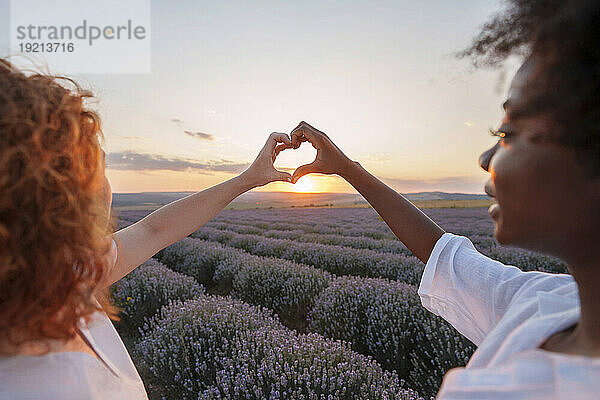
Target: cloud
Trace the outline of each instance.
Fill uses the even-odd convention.
[[[204,140],[214,140],[214,135],[197,131],[184,130],[184,134],[185,133],[190,136],[198,138]]]
[[[475,193],[483,193],[483,188],[486,178],[478,176],[463,176],[461,177],[446,177],[426,179],[410,179],[388,178],[382,178],[383,181],[395,189],[403,193],[423,191],[437,191],[452,192]]]
[[[126,136],[121,138],[123,140],[141,140],[144,138],[137,136]]]
[[[213,109],[206,108],[205,110],[204,108],[204,113],[212,117],[221,118],[225,115]]]
[[[476,123],[475,122],[471,120],[468,120],[464,122],[464,126],[465,125],[469,127],[472,127],[476,125]]]
[[[211,134],[206,133],[199,131],[195,131],[188,129],[184,129],[184,133],[190,136],[203,140],[211,140],[211,141],[215,139],[215,136]],[[184,121],[178,118],[172,118],[169,120],[178,126],[183,127],[184,127],[185,123]],[[212,114],[212,113],[217,114],[216,111],[210,110],[207,111]]]
[[[247,163],[234,163],[230,161],[222,159],[203,162],[181,158],[170,158],[159,155],[138,153],[129,151],[124,152],[109,153],[107,157],[107,168],[114,170],[145,171],[152,170],[163,170],[178,171],[195,170],[203,173],[212,172],[238,173],[242,171],[250,165]]]

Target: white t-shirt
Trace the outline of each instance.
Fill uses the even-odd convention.
[[[141,379],[121,339],[105,312],[95,312],[87,327],[81,323],[80,330],[107,365],[94,356],[81,352],[55,352],[40,356],[23,355],[8,357],[0,357],[0,400],[33,400],[44,399],[79,400],[87,399],[91,400],[110,399],[136,400],[140,399],[147,400],[147,395]],[[113,239],[112,256],[116,262],[116,244]]]
[[[577,285],[571,275],[536,272],[526,272],[491,259],[478,252],[468,238],[446,233],[436,243],[425,268],[418,292],[424,307],[445,319],[478,347],[465,368],[452,368],[445,376],[437,399],[579,399],[600,399],[600,358],[568,355],[544,350],[538,347],[550,336],[576,324],[580,317],[580,310]]]

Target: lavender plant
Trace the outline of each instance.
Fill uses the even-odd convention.
[[[353,352],[348,345],[342,342],[327,340],[318,335],[300,335],[283,327],[268,310],[235,300],[202,295],[193,300],[172,303],[161,310],[160,314],[144,325],[142,337],[136,346],[135,355],[142,374],[150,376],[164,387],[169,397],[185,399],[369,399],[419,399],[416,393],[402,387],[395,373],[385,371],[372,359]]]
[[[144,263],[112,286],[111,293],[113,300],[117,306],[121,308],[120,318],[130,327],[136,328],[142,326],[145,319],[152,316],[164,305],[170,300],[180,299],[182,300],[189,299],[204,293],[204,288],[197,283],[193,278],[180,274],[169,269],[155,259],[150,259]]]
[[[373,355],[385,368],[398,371],[401,377],[408,377],[408,356],[411,349],[415,328],[411,313],[420,303],[413,287],[402,283],[385,280],[350,277],[341,277],[332,282],[318,299],[309,317],[310,329],[327,337],[351,342],[353,349],[361,353]]]
[[[423,265],[416,257],[397,254],[383,253],[367,249],[358,249],[339,246],[314,243],[304,243],[291,240],[266,238],[256,235],[239,234],[231,231],[223,231],[212,228],[203,228],[191,235],[205,240],[213,240],[226,245],[244,249],[250,253],[261,256],[282,258],[303,264],[311,265],[337,275],[350,275],[385,278],[402,281],[411,284],[418,283],[423,270]]]
[[[406,379],[409,385],[427,396],[433,396],[438,390],[445,372],[451,368],[465,365],[475,348],[471,343],[452,328],[447,322],[423,309],[415,287],[398,282],[381,279],[371,279],[351,277],[344,277],[334,280],[318,299],[309,317],[311,329],[325,336],[350,342],[353,349],[361,353],[371,355],[386,369],[396,371],[402,379]]]
[[[236,233],[245,234],[259,235],[270,238],[293,240],[299,242],[316,243],[320,244],[335,245],[360,249],[367,249],[399,254],[413,255],[398,239],[374,239],[370,237],[356,236],[349,236],[337,234],[317,233],[312,232],[308,233],[301,229],[289,230],[275,230],[273,229],[263,230],[259,228],[247,225],[229,224],[216,222],[205,225],[195,236],[200,237],[202,230],[206,230],[208,235],[220,235],[212,230],[231,231]]]
[[[434,396],[440,388],[445,373],[452,368],[465,366],[476,349],[475,345],[463,336],[442,318],[434,315],[422,307],[416,307],[413,311],[415,334],[412,340],[412,348],[409,355],[410,363],[409,375],[406,379],[414,389],[427,396]],[[380,333],[384,339],[387,335],[385,331]]]
[[[305,324],[307,314],[312,308],[316,299],[329,284],[333,277],[328,273],[313,267],[275,258],[266,258],[241,253],[238,257],[232,257],[222,261],[215,272],[214,280],[222,286],[230,286],[232,290],[231,295],[251,304],[264,306],[276,312],[286,325],[301,329]]]
[[[231,257],[235,257],[244,252],[233,248],[224,246],[218,243],[212,242],[208,242],[197,239],[189,238],[185,238],[162,250],[158,255],[160,260],[170,268],[176,271],[195,278],[198,282],[207,287],[214,286],[213,276],[217,267],[222,260]]]

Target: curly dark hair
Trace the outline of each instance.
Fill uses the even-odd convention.
[[[524,91],[525,101],[511,112],[511,119],[534,115],[546,115],[554,124],[559,142],[573,148],[583,155],[582,159],[593,175],[600,175],[600,0],[509,0],[506,8],[486,23],[468,48],[458,55],[471,58],[476,66],[499,66],[511,55],[526,56],[535,66],[533,76]]]
[[[31,340],[48,339],[67,340],[74,336],[78,321],[99,309],[95,297],[106,299],[106,294],[95,290],[107,273],[107,255],[111,244],[105,238],[113,231],[115,224],[114,215],[108,213],[106,202],[102,195],[104,178],[100,141],[103,137],[98,115],[86,107],[84,101],[92,95],[71,79],[39,73],[25,74],[7,60],[0,58],[0,341],[18,345]]]

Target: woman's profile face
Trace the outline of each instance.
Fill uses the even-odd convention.
[[[511,111],[525,99],[522,93],[524,85],[532,75],[533,63],[526,63],[520,68],[511,84],[507,101],[504,105],[505,114],[498,132],[503,135],[495,146],[483,153],[479,159],[480,166],[492,175],[485,185],[485,191],[498,202],[490,208],[490,214],[495,223],[495,236],[499,243],[513,245],[558,256],[564,256],[569,251],[565,248],[582,235],[593,234],[597,194],[593,193],[594,187],[592,178],[580,160],[581,155],[571,148],[557,142],[555,135],[555,126],[549,118],[539,115],[511,119]]]

